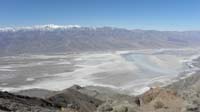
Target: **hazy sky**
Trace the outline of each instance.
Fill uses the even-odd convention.
[[[132,29],[146,29],[169,30],[200,30],[200,0],[0,0],[0,27],[11,26],[27,26],[32,25],[51,24],[66,25],[71,24],[75,24],[83,26],[111,26],[127,28]]]

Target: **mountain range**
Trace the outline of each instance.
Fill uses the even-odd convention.
[[[0,55],[11,55],[29,53],[48,53],[71,52],[77,52],[100,51],[105,51],[122,50],[145,49],[155,48],[192,47],[197,47],[200,43],[200,31],[167,31],[145,30],[132,30],[120,28],[108,27],[82,27],[77,25],[73,25],[63,26],[55,25],[49,24],[51,25],[46,25],[26,27],[12,27],[0,28]]]

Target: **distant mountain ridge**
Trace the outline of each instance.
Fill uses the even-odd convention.
[[[12,55],[24,53],[44,53],[67,52],[76,52],[95,51],[99,51],[122,50],[138,49],[157,48],[161,48],[182,47],[190,47],[199,46],[200,42],[200,31],[184,31],[180,32],[176,31],[166,31],[144,30],[130,30],[121,28],[105,27],[83,27],[76,25],[61,26],[55,25],[43,25],[41,26],[26,27],[6,28],[0,28],[0,55]]]

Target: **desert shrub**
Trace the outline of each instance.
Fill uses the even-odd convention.
[[[157,101],[156,103],[155,101],[154,107],[155,109],[159,109],[164,107],[164,105],[161,101]]]

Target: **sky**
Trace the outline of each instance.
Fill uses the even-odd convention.
[[[0,0],[0,27],[21,26],[43,25],[46,24],[69,25],[74,25],[99,27],[106,26],[117,27],[131,29],[141,29],[164,30],[200,30],[200,0]]]

